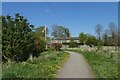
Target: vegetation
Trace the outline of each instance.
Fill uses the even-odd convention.
[[[0,46],[2,43],[2,17],[0,17]]]
[[[71,48],[78,47],[77,41],[76,43],[72,37],[70,40],[69,47]]]
[[[97,47],[98,45],[98,50],[100,50],[102,45],[101,44],[101,37],[102,29],[102,25],[98,24],[96,26],[96,31],[98,38]]]
[[[101,42],[102,42],[104,46],[115,46],[116,48],[117,49],[119,37],[118,27],[112,22],[110,24],[109,22],[108,29],[104,30],[104,31],[102,34],[103,29],[101,28],[100,27],[99,25],[98,28],[99,26],[98,32],[100,32],[99,34],[100,38],[101,41],[100,42]],[[102,27],[103,26],[101,26],[101,27]],[[99,30],[100,30],[101,31],[99,31]],[[98,40],[99,41],[99,38]],[[101,44],[101,43],[100,43],[100,44]]]
[[[92,46],[96,46],[97,45],[97,41],[96,37],[89,35],[86,41],[86,44],[92,47]]]
[[[62,49],[62,44],[60,43],[52,43],[51,45],[54,50],[59,51],[60,51],[61,47]]]
[[[59,52],[52,51],[44,52],[42,51],[46,51],[45,48],[45,44],[47,43],[45,39],[45,26],[41,26],[37,28],[33,28],[35,27],[29,23],[27,19],[24,18],[24,17],[17,13],[16,15],[15,13],[15,17],[11,17],[10,15],[0,17],[2,18],[2,27],[3,31],[2,38],[3,41],[2,42],[3,46],[2,51],[2,57],[3,61],[2,65],[3,69],[3,73],[2,77],[5,78],[54,78],[56,72],[67,58],[69,57],[69,54],[62,51],[58,51],[62,46],[61,44],[57,44],[53,45],[55,50],[56,50]],[[46,30],[46,34],[48,34],[48,27]],[[66,34],[68,35],[67,31],[66,29]]]
[[[32,50],[31,52],[32,48],[32,34],[31,36],[33,25],[30,25],[28,21],[24,17],[19,15],[20,14],[16,14],[14,19],[13,17],[12,19],[12,17],[8,15],[5,17],[6,16],[2,16],[2,33],[3,31],[2,37],[2,41],[3,39],[2,44],[3,44],[2,49],[2,53],[3,61],[4,59],[8,61],[9,61],[13,60],[18,61],[26,60],[29,56],[30,53],[31,55]]]
[[[103,55],[100,55],[104,53],[96,52],[82,52],[85,57],[90,64],[92,68],[95,72],[96,73],[96,77],[101,78],[118,78],[118,66],[117,62],[113,61],[112,58],[109,58]]]
[[[41,26],[39,27],[34,29],[34,32],[32,34],[34,44],[33,42],[34,45],[33,46],[34,52],[33,50],[33,55],[30,56],[37,57],[38,57],[40,52],[46,51],[45,50],[45,43],[46,45],[45,36],[45,26]],[[48,28],[46,32],[47,34],[48,32]]]
[[[88,34],[84,34],[83,32],[79,34],[79,42],[83,44],[85,44],[88,36],[86,35]]]
[[[10,15],[4,16],[2,16],[2,33],[3,31],[2,37],[2,41],[3,39],[2,44],[3,44],[2,49],[2,57],[3,61],[8,61],[6,62],[15,61],[17,62],[24,61],[30,58],[32,59],[32,57],[38,57],[40,52],[46,51],[45,50],[45,42],[46,44],[44,37],[45,33],[44,30],[44,26],[41,26],[37,28],[33,28],[35,27],[29,23],[27,19],[24,18],[24,17],[17,13],[16,15],[15,13],[15,17],[11,17]],[[48,33],[48,28],[47,31]]]
[[[70,36],[70,32],[68,28],[66,28],[63,26],[53,25],[52,28],[52,36],[55,38],[66,38]]]
[[[12,62],[5,63],[2,65],[3,69],[3,75],[2,73],[3,78],[42,78],[40,79],[45,78],[54,78],[56,74],[56,72],[60,67],[61,69],[62,64],[66,61],[69,56],[69,54],[65,52],[61,51],[62,52],[54,51],[56,52],[51,51],[51,52],[49,51],[47,52],[43,52],[40,54],[42,55],[37,58],[35,58],[31,61],[32,60],[23,61],[25,62],[13,63],[14,62],[10,63]]]
[[[24,18],[24,17],[17,13],[13,18],[9,15],[0,17],[2,20],[0,23],[0,46],[2,49],[2,58],[3,64],[2,62],[3,72],[3,78],[54,78],[56,72],[67,58],[69,57],[69,54],[65,52],[61,51],[62,45],[61,43],[53,43],[49,46],[52,48],[51,51],[45,49],[47,42],[48,38],[49,40],[51,39],[47,36],[48,32],[48,28],[45,29],[45,26],[41,26],[37,28],[34,28],[34,25],[31,25],[28,20]],[[118,55],[117,48],[119,44],[118,41],[120,37],[115,24],[111,22],[108,26],[108,29],[103,32],[102,25],[98,24],[95,29],[96,31],[97,37],[94,36],[89,34],[81,33],[79,34],[79,38],[80,44],[84,45],[85,44],[90,46],[88,50],[88,48],[82,49],[77,49],[77,48],[79,44],[76,42],[71,37],[70,43],[66,43],[66,40],[64,44],[69,44],[69,47],[73,49],[70,50],[73,51],[79,52],[84,56],[91,66],[96,75],[97,78],[118,78],[118,63]],[[70,37],[70,33],[69,29],[63,26],[56,25],[52,25],[52,36],[55,38],[66,38]],[[112,46],[112,48],[107,49],[106,50],[106,46],[108,48],[108,46]],[[46,41],[45,36],[46,34],[47,39]],[[76,47],[75,51],[74,47]],[[101,47],[104,46],[104,48]]]
[[[0,50],[1,52],[2,44],[2,17],[0,17]]]
[[[119,38],[119,31],[116,25],[112,22],[110,24],[109,22],[108,29],[103,30],[103,26],[101,24],[97,24],[95,27],[96,37],[92,35],[83,33],[83,32],[79,34],[79,40],[81,44],[88,44],[86,45],[93,46],[91,45],[97,46],[98,50],[101,50],[102,48],[102,46],[115,46],[117,50],[117,47],[119,43],[118,44],[119,40],[118,42]]]
[[[81,53],[85,58],[86,60],[86,62],[87,60],[90,65],[92,69],[96,75],[97,78],[118,78],[118,52],[111,48],[113,51],[112,51],[108,49],[107,49],[103,51],[95,51],[98,49],[93,49],[90,51],[86,49],[87,50],[83,49],[66,49],[68,50],[77,52]]]
[[[82,45],[86,45],[84,44],[91,46],[96,46],[97,45],[97,41],[96,37],[88,34],[86,34],[82,32],[82,33],[79,34],[79,40]]]

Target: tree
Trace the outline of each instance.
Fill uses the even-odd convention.
[[[70,37],[70,32],[68,28],[65,28],[65,33],[66,37]]]
[[[26,19],[22,16],[19,16],[21,15],[17,13],[16,15],[15,13],[15,18],[12,17],[8,15],[5,17],[6,16],[2,16],[2,40],[3,40],[2,43],[3,47],[2,45],[2,57],[8,61],[14,60],[17,61],[22,61],[27,59],[31,53],[32,47],[32,34],[31,36],[32,30],[34,26],[29,24],[28,20]]]
[[[0,16],[0,43],[2,46],[2,16]]]
[[[52,36],[55,38],[65,38],[70,36],[70,32],[68,28],[66,28],[63,26],[53,25],[52,28]]]
[[[77,41],[76,43],[72,37],[70,40],[70,45],[69,46],[70,48],[77,47],[78,47]]]
[[[65,43],[66,45],[66,41],[69,36],[70,38],[70,32],[68,28],[65,28],[65,32],[66,38]]]
[[[104,34],[103,35],[104,46],[109,46],[110,45],[109,40],[110,40],[108,32],[108,30],[105,30]]]
[[[87,39],[87,34],[81,33],[79,35],[79,39],[80,43],[85,44]]]
[[[45,49],[46,42],[45,41],[45,26],[41,26],[39,27],[34,29],[34,31],[32,35],[33,39],[34,46],[33,49],[34,49],[33,53],[33,57],[38,57],[40,52],[43,52]],[[46,28],[46,34],[48,34],[48,28]],[[48,38],[47,35],[46,37]],[[32,59],[32,54],[31,57]]]
[[[118,28],[118,46],[120,47],[120,28]],[[120,48],[119,48],[119,49],[120,49]]]
[[[97,42],[98,50],[102,49],[101,48],[101,39],[102,29],[102,25],[98,24],[97,24],[95,28],[96,34],[97,32],[98,40],[98,44]]]
[[[38,34],[40,38],[41,37],[45,37],[45,26],[38,26],[40,27],[36,28],[35,29],[36,34]],[[46,34],[48,34],[48,28],[46,28]]]
[[[118,30],[116,26],[112,21],[109,25],[109,33],[111,37],[111,41],[112,45],[113,46],[117,47],[118,41]]]
[[[33,43],[33,49],[32,47],[33,51],[32,54],[30,55],[30,59],[31,61],[33,57],[38,57],[42,51],[43,52],[45,49],[46,42],[45,39],[45,26],[40,26],[36,28],[34,28],[34,32],[32,33]],[[46,28],[46,38],[48,39],[47,35],[48,33],[48,28]]]
[[[86,44],[90,46],[94,45],[95,47],[97,44],[97,40],[95,36],[88,35],[88,37],[86,41]]]

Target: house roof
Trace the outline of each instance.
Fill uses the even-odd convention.
[[[79,38],[77,37],[70,37],[66,38],[54,38],[56,39],[52,38],[52,40],[70,40],[72,38],[75,40],[79,40]]]

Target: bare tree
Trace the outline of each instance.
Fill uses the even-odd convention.
[[[103,34],[103,36],[104,46],[106,46],[110,45],[109,40],[109,31],[110,30],[106,29]]]
[[[99,51],[101,48],[101,39],[102,29],[102,25],[98,24],[97,23],[96,27],[95,27],[98,38],[98,44],[97,42],[98,48]]]
[[[109,24],[109,33],[111,37],[111,41],[112,45],[113,46],[117,47],[118,43],[118,30],[116,25],[112,22]]]
[[[118,45],[120,49],[120,28],[118,28]]]

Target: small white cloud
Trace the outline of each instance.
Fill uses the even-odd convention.
[[[46,12],[49,12],[50,10],[51,9],[46,9]]]

